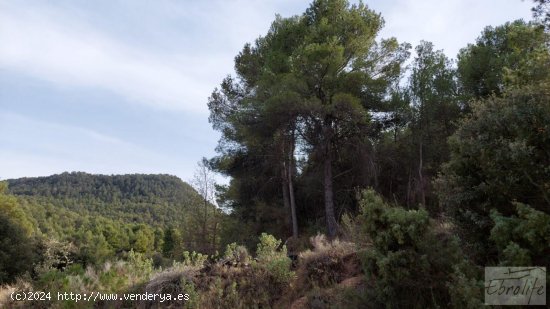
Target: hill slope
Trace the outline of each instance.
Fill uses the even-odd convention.
[[[8,180],[8,195],[0,192],[7,199],[13,198],[10,207],[0,205],[0,214],[3,208],[15,208],[18,214],[7,219],[27,228],[39,252],[43,252],[41,259],[46,260],[69,256],[72,261],[83,265],[98,264],[110,259],[123,258],[132,250],[150,257],[155,256],[158,265],[183,258],[184,251],[202,250],[202,252],[214,252],[218,247],[220,240],[220,226],[223,214],[212,205],[208,204],[209,209],[205,210],[203,199],[191,186],[175,176],[163,175],[118,175],[114,176],[96,175],[79,172],[42,177],[14,179]],[[49,257],[51,252],[56,252],[53,257]],[[45,263],[51,267],[56,263]],[[207,212],[208,218],[204,217]]]
[[[191,186],[175,176],[165,175],[145,175],[141,174],[125,175],[94,175],[81,172],[74,172],[44,177],[24,178],[8,180],[10,193],[32,204],[41,205],[49,204],[82,214],[91,215],[97,215],[126,222],[143,223],[162,227],[176,225],[200,198],[198,194]]]

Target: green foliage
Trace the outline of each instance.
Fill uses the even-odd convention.
[[[2,212],[0,212],[0,283],[11,283],[19,276],[32,271],[36,256],[33,250],[34,243],[32,239],[27,236],[24,228],[22,227],[15,221]]]
[[[87,274],[80,264],[75,264],[70,266],[64,271],[57,270],[57,269],[49,271],[40,275],[35,282],[34,287],[35,289],[46,290],[55,296],[47,302],[39,301],[30,302],[31,307],[44,308],[54,307],[61,308],[93,308],[93,304],[77,303],[73,300],[58,300],[56,296],[58,292],[63,293],[67,292],[68,293],[82,291],[85,285],[89,285],[96,280],[95,273],[93,277],[90,272]]]
[[[348,169],[354,173],[350,186],[362,185],[369,178],[364,171],[351,168],[357,155],[367,156],[364,150],[369,146],[368,138],[370,120],[369,111],[380,106],[387,96],[390,86],[396,84],[401,71],[401,66],[407,57],[409,45],[399,43],[393,38],[377,42],[375,38],[383,24],[382,18],[362,3],[351,5],[348,1],[340,0],[335,1],[317,0],[300,16],[285,18],[277,17],[266,36],[258,39],[254,45],[247,44],[235,59],[237,78],[227,77],[209,99],[210,120],[214,128],[222,133],[218,149],[219,156],[212,160],[217,170],[233,178],[225,195],[242,221],[259,222],[255,232],[266,231],[282,234],[288,221],[285,216],[289,210],[280,208],[286,199],[284,186],[294,182],[306,188],[296,200],[314,195],[316,199],[325,200],[325,207],[318,209],[316,202],[308,209],[302,209],[302,213],[325,218],[329,236],[335,236],[336,230],[335,200],[350,207],[349,191],[333,189],[331,173],[337,174]],[[302,175],[288,178],[280,176],[283,169],[290,166],[286,171],[292,173],[297,169],[293,151],[299,148],[305,151]],[[324,187],[320,189],[319,176],[324,180]]]
[[[192,252],[184,251],[183,253],[183,257],[182,261],[183,265],[186,265],[196,267],[202,267],[208,258],[208,255],[206,255],[193,251]]]
[[[549,74],[547,68],[550,63],[547,45],[550,40],[549,34],[544,32],[543,28],[534,23],[527,23],[519,20],[496,27],[486,27],[475,44],[471,44],[461,50],[458,56],[458,70],[465,97],[469,99],[485,98],[493,94],[502,95],[507,87],[517,85],[527,85],[548,78]]]
[[[256,250],[258,264],[266,268],[274,277],[277,282],[287,284],[293,277],[295,273],[290,270],[292,262],[287,255],[287,250],[285,245],[281,246],[281,240],[277,240],[274,236],[264,233],[263,232],[259,239],[260,241],[257,246],[257,252]]]
[[[133,250],[144,253],[149,253],[153,250],[154,246],[154,232],[149,226],[142,224],[138,225],[133,228],[134,236],[131,245]]]
[[[99,301],[95,303],[90,301],[75,302],[74,300],[57,300],[57,293],[73,293],[90,294],[90,292],[109,293],[122,293],[135,292],[135,287],[139,286],[150,280],[151,276],[154,272],[151,259],[147,258],[144,254],[130,250],[126,260],[109,261],[99,265],[89,266],[84,269],[81,264],[71,264],[63,268],[51,268],[43,272],[39,273],[34,283],[34,289],[48,291],[53,295],[51,301],[45,302],[36,301],[27,303],[27,305],[38,308],[108,308],[121,306],[120,300],[105,302]]]
[[[453,272],[450,276],[450,280],[446,283],[446,287],[449,291],[450,297],[450,304],[445,307],[456,308],[480,308],[481,298],[480,292],[483,282],[477,278],[481,276],[480,272],[468,271],[468,268],[473,267],[471,263],[460,263],[453,266]]]
[[[115,175],[111,176],[101,175],[95,175],[79,172],[77,173],[65,173],[46,177],[24,178],[8,180],[10,192],[34,204],[53,204],[58,207],[83,214],[98,215],[115,220],[121,220],[128,223],[146,223],[152,225],[162,226],[175,225],[191,211],[195,201],[200,198],[198,194],[192,187],[175,176],[163,175]]]
[[[495,209],[504,216],[508,217],[514,214],[513,201],[530,205],[534,209],[548,214],[550,201],[550,134],[550,95],[547,87],[536,86],[511,91],[502,98],[494,97],[474,103],[472,113],[462,121],[459,128],[450,140],[451,152],[451,160],[444,166],[442,174],[436,183],[442,207],[451,215],[466,243],[473,244],[473,253],[483,260],[495,255],[494,247],[489,241],[488,237],[493,226],[493,221],[490,217],[491,210]]]
[[[153,269],[153,264],[152,259],[147,258],[141,253],[131,250],[128,254],[128,265],[131,270],[135,273],[146,278],[152,273]]]
[[[116,257],[123,258],[126,252],[133,250],[151,256],[161,251],[170,261],[162,261],[157,258],[159,265],[169,265],[174,260],[184,260],[184,251],[198,247],[203,248],[202,239],[196,237],[203,225],[188,219],[195,208],[204,209],[203,203],[197,204],[200,199],[199,195],[189,186],[176,177],[164,175],[132,175],[114,176],[92,175],[84,173],[66,173],[47,177],[14,179],[8,181],[14,186],[9,189],[15,196],[0,195],[0,209],[26,229],[28,235],[35,233],[45,239],[55,239],[63,243],[75,245],[73,260],[84,265],[99,264]],[[219,246],[219,236],[224,229],[225,215],[216,209],[216,218],[212,222],[216,224],[216,229],[209,234],[206,245],[210,247],[212,241]],[[0,190],[7,190],[3,182]]]
[[[165,256],[170,258],[177,259],[181,258],[182,254],[183,246],[183,239],[180,231],[176,229],[172,228],[168,228],[164,233],[164,238],[162,252]]]
[[[189,299],[185,302],[183,308],[188,309],[196,309],[200,308],[200,296],[198,292],[197,292],[193,283],[185,281],[183,285],[182,286],[182,290],[184,293],[189,295]]]
[[[100,264],[106,261],[110,257],[114,255],[114,250],[110,247],[103,234],[95,234],[91,231],[86,231],[83,236],[77,244],[80,248],[81,258],[85,264]]]
[[[62,270],[74,263],[78,255],[78,249],[71,243],[64,242],[54,239],[49,239],[40,239],[35,250],[38,252],[38,256],[34,266],[34,273],[38,276],[44,273],[57,269]]]
[[[284,246],[279,250],[280,244],[281,246],[282,241],[277,239],[273,236],[266,233],[262,233],[259,239],[259,244],[258,242],[256,254],[258,259],[262,261],[268,261],[275,258],[285,255],[286,257],[286,246]]]
[[[476,303],[479,307],[479,294],[474,299],[470,299],[475,288],[469,285],[476,283],[472,278],[471,272],[456,239],[447,232],[437,233],[425,210],[405,210],[401,208],[388,206],[373,190],[364,190],[360,204],[362,209],[359,219],[363,226],[364,231],[372,240],[372,248],[367,250],[363,257],[363,266],[368,280],[372,280],[373,289],[368,289],[366,299],[378,307],[395,308],[399,307],[420,308],[448,307],[453,303],[471,304]],[[456,293],[466,293],[461,295]]]
[[[8,183],[4,181],[0,181],[0,213],[1,213],[8,217],[21,227],[26,235],[29,236],[33,233],[34,229],[33,225],[29,219],[28,215],[24,212],[21,206],[16,197],[9,193],[8,188]]]
[[[417,244],[425,234],[428,228],[429,216],[425,210],[417,210],[405,211],[401,208],[393,207],[389,207],[382,199],[382,198],[371,189],[363,192],[360,203],[361,207],[361,215],[363,226],[363,230],[370,236],[375,247],[384,248],[396,248],[401,246]]]
[[[34,250],[35,240],[30,237],[33,230],[33,227],[27,217],[18,204],[16,198],[7,194],[7,182],[0,182],[0,279],[0,283],[12,282],[19,276],[32,271],[36,256]]]
[[[250,262],[251,258],[245,246],[239,245],[236,243],[232,243],[228,245],[227,244],[226,249],[223,258],[225,260],[231,262],[235,264],[247,264]]]
[[[509,217],[504,216],[496,210],[491,211],[491,218],[494,222],[494,226],[491,231],[491,240],[495,242],[500,254],[500,263],[504,266],[520,266],[547,265],[550,252],[550,215],[544,212],[538,211],[527,205],[518,202],[514,203],[516,209],[517,215]]]

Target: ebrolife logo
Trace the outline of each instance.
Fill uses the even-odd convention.
[[[540,267],[532,266],[530,267],[485,267],[485,282],[484,287],[485,301],[485,305],[546,305],[546,267]]]

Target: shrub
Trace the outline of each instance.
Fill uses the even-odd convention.
[[[135,279],[134,280],[136,283],[144,279],[142,278],[148,279],[153,270],[153,263],[152,259],[146,258],[144,254],[132,250],[128,254],[128,265],[130,272],[134,274]]]
[[[71,243],[59,241],[55,239],[42,239],[37,243],[38,259],[33,271],[38,275],[56,269],[62,270],[73,263],[77,255],[77,248]]]
[[[273,236],[262,232],[257,248],[257,255],[258,263],[261,267],[265,267],[273,276],[278,283],[288,284],[295,274],[291,271],[292,260],[287,256],[287,249],[284,245],[279,249],[282,241],[277,239]]]
[[[31,238],[27,236],[24,229],[15,221],[0,211],[0,279],[0,283],[10,283],[15,281],[17,277],[32,271],[34,260],[35,262],[36,257],[33,251],[34,242]]]
[[[136,302],[125,304],[134,308],[138,303],[140,308],[163,308],[167,307],[188,308],[199,308],[198,303],[198,297],[192,279],[196,269],[189,266],[185,266],[183,267],[174,267],[163,271],[154,275],[149,282],[147,282],[144,289],[146,293],[157,294],[169,294],[173,296],[180,294],[188,294],[190,300],[167,300],[162,302],[162,303],[157,300],[137,301]]]
[[[457,239],[447,232],[439,233],[425,210],[406,210],[402,208],[389,206],[372,190],[364,190],[360,201],[361,213],[357,220],[363,224],[363,230],[372,241],[372,246],[362,255],[363,267],[367,277],[367,281],[372,282],[372,289],[367,289],[366,300],[376,307],[405,308],[449,307],[455,304],[480,306],[479,295],[472,295],[471,291],[476,291],[476,281],[469,279],[475,276],[461,252]]]
[[[30,278],[23,279],[19,277],[15,282],[9,285],[0,285],[0,308],[25,308],[25,303],[18,301],[12,300],[11,295],[14,292],[28,292],[33,291],[33,287],[31,283]]]
[[[227,262],[231,263],[234,265],[248,265],[251,259],[247,249],[244,246],[238,245],[236,243],[232,243],[228,245],[227,244],[223,259]]]
[[[494,263],[498,253],[494,243],[487,237],[495,224],[490,214],[494,208],[503,216],[510,217],[515,215],[514,201],[530,205],[533,209],[550,214],[549,204],[550,155],[550,92],[547,86],[526,87],[508,92],[502,97],[492,97],[474,104],[472,113],[463,120],[455,134],[449,139],[451,152],[450,161],[443,166],[441,175],[436,182],[441,205],[452,218],[466,244],[471,247],[474,257],[482,263]]]
[[[530,266],[534,265],[547,266],[550,253],[550,215],[534,209],[527,205],[518,202],[514,203],[516,209],[517,215],[509,217],[503,216],[500,212],[493,210],[490,216],[494,222],[494,226],[491,232],[490,239],[495,242],[499,252],[501,265],[510,266]]]
[[[293,274],[290,270],[291,260],[287,257],[286,247],[281,245],[281,241],[270,235],[263,233],[257,246],[257,260],[249,264],[250,257],[246,248],[233,243],[227,246],[224,256],[219,262],[208,265],[197,272],[193,279],[195,290],[199,296],[199,307],[204,308],[272,308],[288,286]]]
[[[182,262],[184,265],[200,267],[203,266],[203,265],[208,258],[208,255],[203,254],[193,251],[192,252],[184,251],[183,254],[183,258]]]
[[[318,235],[310,238],[311,243],[314,249],[305,251],[300,253],[297,273],[299,280],[298,288],[305,290],[315,287],[328,287],[340,282],[346,278],[355,276],[360,273],[356,264],[356,249],[353,243],[336,240],[330,241],[323,235]]]
[[[193,278],[195,290],[198,294],[200,299],[200,308],[271,308],[279,297],[280,298],[287,285],[281,283],[261,264],[247,266],[243,265],[235,266],[217,263],[208,266],[197,272]]]

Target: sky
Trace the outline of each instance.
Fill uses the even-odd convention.
[[[0,179],[51,175],[68,171],[82,171],[95,174],[159,173],[175,175],[190,181],[200,158],[214,156],[219,135],[208,122],[207,99],[227,74],[233,74],[234,58],[245,44],[266,33],[276,14],[287,17],[303,13],[311,1],[293,0],[214,0],[210,1],[170,0],[147,1],[143,0],[54,0],[50,1],[0,0]],[[379,38],[395,37],[400,41],[416,45],[422,40],[431,41],[449,57],[455,58],[460,48],[474,42],[486,25],[496,26],[517,19],[531,20],[532,1],[510,0],[373,0],[364,2],[372,9],[381,13],[386,23]]]

